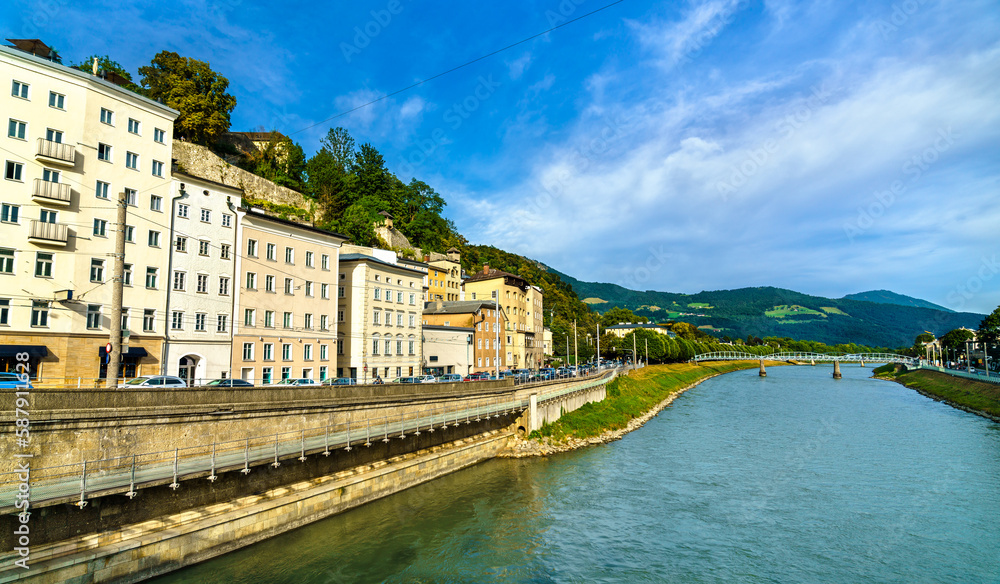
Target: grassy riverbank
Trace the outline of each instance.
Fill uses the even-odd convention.
[[[1000,418],[1000,385],[993,384],[949,375],[935,371],[917,370],[898,374],[892,364],[874,369],[875,377],[893,380],[916,390],[933,399],[937,399],[958,407],[984,413],[995,418]]]
[[[607,385],[607,398],[600,402],[589,403],[532,433],[531,438],[548,437],[558,440],[569,438],[583,439],[598,436],[605,432],[624,429],[632,419],[642,416],[673,394],[701,380],[721,373],[759,367],[757,362],[742,361],[738,362],[723,362],[703,365],[682,363],[649,366],[633,372],[628,376],[620,376]]]

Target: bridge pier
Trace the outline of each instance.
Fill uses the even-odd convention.
[[[863,369],[865,366],[865,362],[862,360],[861,359],[860,365]]]
[[[840,369],[839,360],[835,360],[834,363],[834,367],[833,378],[836,379],[840,379],[842,378],[842,374]]]
[[[759,360],[759,376],[761,377],[765,377],[767,376],[764,364],[763,365],[763,360]]]

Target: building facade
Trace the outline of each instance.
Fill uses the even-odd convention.
[[[260,385],[269,385],[288,378],[307,378],[321,380],[330,377],[336,365],[338,298],[336,294],[339,248],[346,240],[345,236],[265,215],[261,210],[232,207],[236,217],[239,248],[234,271],[235,316],[233,324],[232,357],[232,375]]]
[[[170,170],[173,124],[178,112],[92,75],[14,48],[0,46],[0,77],[7,88],[0,97],[8,132],[3,139],[4,178],[0,192],[0,225],[4,236],[0,245],[0,343],[8,353],[19,347],[31,347],[31,373],[45,385],[92,382],[106,375],[105,343],[109,342],[118,198],[123,196],[127,205],[123,308],[123,376],[160,372],[165,328],[166,272],[169,259],[169,216]],[[10,368],[13,358],[0,356],[0,369]]]
[[[513,356],[511,350],[506,341],[507,337],[505,330],[508,325],[507,317],[502,308],[498,308],[493,300],[476,300],[451,302],[436,301],[426,303],[423,312],[423,324],[429,326],[473,328],[473,339],[471,372],[494,372],[511,368]]]
[[[422,329],[424,362],[423,367],[423,373],[438,376],[449,374],[459,374],[466,376],[472,372],[474,339],[475,328],[469,327],[424,325]]]
[[[167,297],[164,309],[167,316],[166,339],[163,362],[165,374],[180,376],[190,385],[198,385],[215,378],[230,377],[232,373],[232,332],[234,301],[235,261],[238,249],[236,213],[228,206],[230,201],[239,202],[243,193],[238,189],[182,173],[174,172],[170,199],[172,236]]]
[[[398,263],[395,252],[346,245],[339,262],[338,293],[341,307],[338,312],[340,330],[337,359],[337,376],[357,379],[359,383],[370,383],[378,379],[385,381],[421,374],[422,353],[420,312],[423,301],[423,272]]]
[[[677,335],[668,328],[652,323],[620,323],[618,324],[606,327],[603,330],[607,333],[623,338],[637,329],[641,329],[650,330],[667,336],[673,338]]]
[[[425,256],[425,260],[429,266],[428,275],[428,301],[442,300],[447,301],[461,301],[461,287],[462,281],[461,276],[460,253],[458,249],[450,248],[446,254],[434,253]]]
[[[523,368],[536,369],[544,363],[542,331],[543,307],[543,293],[541,289],[530,285],[524,278],[484,265],[482,270],[469,276],[463,283],[466,301],[470,301],[499,298],[501,308],[508,318],[505,337],[510,348],[510,357],[508,361],[511,368]]]

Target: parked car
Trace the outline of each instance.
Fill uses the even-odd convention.
[[[556,373],[554,368],[543,368],[538,371],[539,378],[545,380],[550,380],[555,378]]]
[[[416,383],[433,383],[437,382],[437,378],[432,375],[423,375],[414,377]]]
[[[473,373],[466,377],[465,381],[484,381],[494,379],[489,373],[483,372],[477,372]]]
[[[22,382],[18,374],[11,372],[0,372],[0,389],[14,389],[21,388],[34,389],[30,381]]]
[[[205,386],[214,387],[254,387],[253,383],[239,378],[224,378],[210,381],[205,384]]]
[[[407,384],[417,383],[421,383],[420,378],[416,377],[408,376],[410,377],[403,377],[399,378],[398,383]]]
[[[157,387],[162,387],[183,388],[187,387],[186,382],[180,378],[175,376],[153,375],[145,375],[133,379],[118,385],[119,388]]]
[[[278,386],[318,386],[321,384],[317,381],[312,379],[306,378],[290,378],[279,381],[273,385]]]
[[[322,382],[322,385],[329,386],[356,385],[357,385],[357,379],[349,377],[341,377],[339,378],[329,378]]]
[[[459,374],[445,374],[440,377],[437,381],[444,382],[460,382],[464,380],[463,376]]]

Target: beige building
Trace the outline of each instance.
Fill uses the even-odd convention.
[[[428,272],[428,300],[461,301],[461,287],[462,281],[461,276],[460,253],[458,249],[450,248],[446,254],[432,253],[425,256],[425,260],[429,267]]]
[[[486,264],[482,270],[469,276],[463,283],[466,301],[498,299],[507,319],[505,338],[512,354],[508,364],[512,368],[523,368],[536,369],[544,364],[543,343],[543,293],[541,289],[528,283],[524,278],[499,270],[491,269]]]
[[[395,252],[371,248],[348,245],[341,252],[338,282],[338,294],[340,305],[337,316],[340,328],[337,359],[337,376],[355,378],[361,383],[370,383],[377,379],[388,381],[401,377],[420,375],[422,358],[420,313],[423,302],[423,272],[399,263]]]
[[[233,325],[232,357],[232,374],[258,385],[268,385],[287,378],[307,378],[321,380],[330,377],[336,364],[338,299],[336,294],[339,249],[346,239],[343,235],[268,216],[258,209],[233,208],[237,218],[237,239],[240,243],[236,259],[234,288],[236,309]]]
[[[170,239],[170,170],[173,123],[178,112],[93,75],[14,48],[0,46],[0,77],[5,89],[0,95],[0,105],[8,129],[3,141],[4,180],[0,196],[0,218],[4,235],[0,252],[0,370],[8,370],[19,347],[32,354],[31,372],[46,384],[92,382],[106,373],[104,345],[109,342],[117,201],[121,192],[127,200],[123,335],[128,344],[123,357],[123,376],[159,373],[166,322],[165,308]],[[45,48],[38,53],[51,54],[42,43],[14,43]]]
[[[423,352],[424,358],[423,373],[438,376],[449,374],[459,374],[466,376],[471,373],[475,357],[473,356],[474,338],[475,329],[471,327],[424,325],[422,329],[423,339]]]
[[[676,337],[676,334],[667,328],[653,323],[619,323],[619,324],[607,327],[603,329],[606,333],[614,335],[620,338],[623,338],[637,329],[644,329],[649,330],[671,337]]]
[[[425,326],[473,328],[473,338],[471,372],[494,372],[511,368],[513,357],[512,349],[507,342],[507,335],[505,331],[508,325],[507,317],[502,308],[498,310],[494,301],[489,300],[449,302],[438,301],[426,303],[423,312],[423,322]]]

